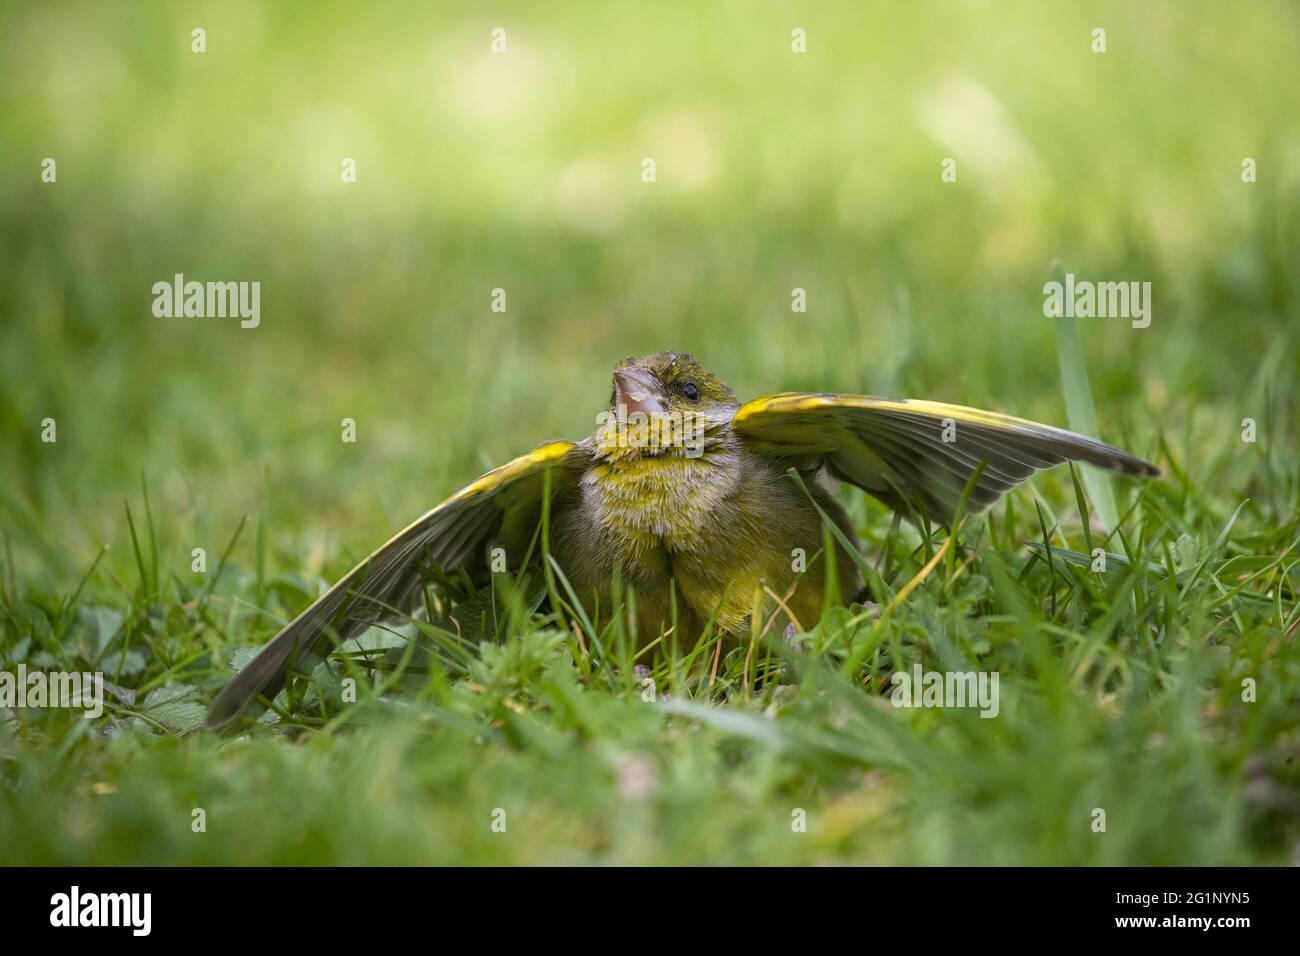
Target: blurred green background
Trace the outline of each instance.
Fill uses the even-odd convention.
[[[1041,310],[1052,261],[1083,279],[1151,281],[1154,321],[1144,330],[1111,318],[1078,321],[1104,438],[1156,458],[1162,437],[1196,483],[1236,502],[1270,455],[1294,476],[1300,229],[1300,8],[1290,2],[1041,2],[536,4],[108,2],[0,5],[0,507],[12,587],[67,594],[105,542],[113,546],[87,593],[105,594],[136,573],[122,503],[138,510],[145,476],[163,571],[189,580],[190,549],[219,553],[244,515],[261,522],[274,575],[334,571],[479,473],[547,438],[588,435],[609,393],[609,367],[624,356],[669,348],[692,352],[744,396],[799,388],[953,400],[1065,425],[1054,326]],[[153,317],[151,285],[173,277],[261,282],[261,323]],[[275,633],[276,620],[233,610],[239,640],[253,645]],[[247,530],[231,557],[244,570],[265,559]],[[1236,439],[1245,416],[1259,421],[1259,445]],[[958,182],[940,182],[943,158],[957,159]],[[791,313],[792,288],[807,290],[808,312]],[[339,441],[343,417],[357,421],[357,443]],[[57,183],[41,182],[43,158],[57,159]],[[40,441],[44,418],[57,420],[57,444]],[[1258,182],[1242,183],[1243,158],[1257,160]],[[191,52],[192,28],[206,29],[206,53]],[[641,182],[642,158],[656,160],[657,182]],[[793,28],[806,30],[807,53],[791,52]],[[491,311],[492,289],[507,290],[507,312]],[[506,29],[506,52],[489,50],[494,27]],[[1093,53],[1093,28],[1106,29],[1107,52]],[[356,159],[357,182],[340,181],[346,157]]]
[[[745,396],[787,389],[858,391],[959,401],[1064,424],[1052,325],[1040,311],[1052,259],[1082,277],[1152,281],[1155,319],[1145,331],[1102,318],[1080,323],[1105,436],[1149,453],[1157,431],[1178,435],[1198,416],[1204,428],[1232,430],[1252,411],[1263,429],[1280,423],[1261,406],[1260,369],[1297,363],[1296,255],[1300,200],[1296,5],[1181,3],[1048,5],[1039,3],[604,5],[428,5],[129,3],[6,5],[0,15],[0,115],[3,488],[17,548],[58,581],[69,542],[87,554],[120,531],[121,503],[147,471],[159,509],[184,521],[186,541],[219,536],[267,495],[285,533],[336,535],[359,548],[482,471],[548,437],[588,435],[608,393],[608,368],[623,356],[665,348],[690,350]],[[193,279],[261,281],[262,324],[153,317],[151,285],[180,272]],[[40,443],[40,421],[57,419],[58,445]],[[958,182],[940,183],[940,160],[957,158]],[[357,419],[358,443],[339,441],[341,418]],[[791,288],[807,289],[808,313],[791,313]],[[41,159],[57,159],[58,183],[41,183]],[[1241,183],[1244,156],[1258,160],[1259,182]],[[192,27],[207,30],[207,53],[190,52]],[[808,53],[791,53],[793,27],[807,30]],[[342,158],[357,159],[357,183],[341,183]],[[491,289],[507,289],[507,313],[491,312]],[[640,181],[642,158],[656,159],[657,183]],[[506,53],[489,51],[495,26],[507,29]],[[1107,52],[1091,52],[1093,27],[1107,29]]]

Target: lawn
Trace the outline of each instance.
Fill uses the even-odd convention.
[[[1300,862],[1300,136],[1294,3],[853,3],[805,4],[450,4],[83,3],[0,6],[0,554],[0,670],[102,672],[105,713],[0,707],[0,864],[1282,864]],[[226,739],[198,728],[208,701],[254,650],[387,536],[488,469],[552,437],[583,438],[606,405],[615,361],[663,349],[690,351],[745,398],[793,389],[952,401],[1089,431],[1162,467],[1152,483],[1057,467],[954,529],[919,529],[850,486],[839,492],[862,543],[872,594],[795,634],[759,633],[720,654],[716,634],[695,635],[674,653],[637,656],[617,630],[594,634],[572,616],[517,600],[513,579],[482,595],[484,627],[454,637],[421,621],[369,632],[249,732]],[[998,674],[999,711],[892,707],[890,675],[915,668]],[[1044,284],[1065,273],[1095,281],[1150,282],[1150,321],[1044,315]],[[259,322],[155,314],[155,283],[259,282]]]

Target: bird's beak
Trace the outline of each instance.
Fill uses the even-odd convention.
[[[615,404],[625,406],[628,414],[639,412],[647,415],[667,413],[668,405],[662,387],[653,375],[647,371],[636,367],[616,369],[613,374],[616,393]]]

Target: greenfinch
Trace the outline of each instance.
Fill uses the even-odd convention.
[[[985,509],[1034,472],[1073,459],[1124,475],[1159,476],[1156,466],[1093,438],[1006,415],[943,403],[839,394],[781,393],[741,403],[729,387],[685,353],[663,352],[622,362],[613,369],[613,391],[594,434],[579,442],[551,441],[477,479],[396,534],[290,622],[222,690],[209,708],[208,726],[223,726],[277,694],[292,671],[385,617],[423,604],[431,567],[484,580],[490,573],[541,560],[537,532],[546,512],[550,555],[593,620],[599,620],[630,589],[629,624],[642,645],[669,632],[692,642],[707,626],[729,635],[748,629],[757,595],[773,602],[784,622],[804,629],[819,620],[827,593],[849,599],[861,588],[859,564],[845,548],[858,546],[851,523],[832,490],[835,478],[861,488],[902,514],[948,524],[962,505],[970,514]],[[828,540],[835,560],[824,560]]]

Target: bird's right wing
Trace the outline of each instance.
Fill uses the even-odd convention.
[[[994,412],[937,402],[839,394],[785,393],[752,400],[740,408],[732,420],[734,429],[751,449],[794,464],[823,461],[834,475],[867,491],[898,510],[906,507],[903,497],[943,524],[951,520],[968,482],[978,473],[967,502],[970,512],[982,511],[1035,472],[1074,459],[1108,470],[1138,477],[1158,477],[1160,469],[1145,460],[1082,434]]]
[[[274,699],[291,671],[312,659],[327,641],[336,645],[358,634],[393,608],[405,609],[421,589],[420,565],[428,560],[450,573],[462,569],[472,572],[485,567],[488,544],[498,542],[509,558],[521,559],[540,517],[546,470],[552,471],[552,496],[572,483],[590,456],[585,446],[558,440],[542,446],[490,472],[423,515],[366,558],[285,627],[220,692],[210,706],[206,722],[209,727],[223,727],[260,702]]]

